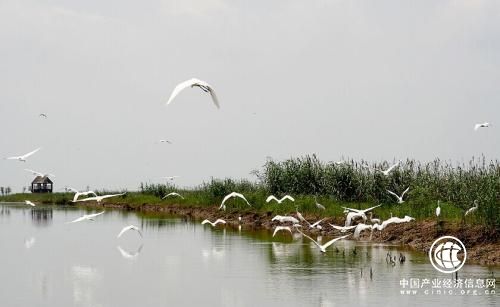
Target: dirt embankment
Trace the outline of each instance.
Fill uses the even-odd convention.
[[[371,237],[371,242],[381,242],[408,246],[422,252],[427,252],[435,239],[446,235],[455,236],[463,242],[467,249],[467,262],[485,265],[500,265],[500,240],[498,231],[488,229],[482,226],[459,223],[441,222],[431,219],[399,224],[391,224],[382,231],[374,231]],[[270,221],[274,215],[271,211],[254,213],[245,211],[220,211],[217,206],[209,207],[191,207],[180,205],[168,205],[146,204],[136,207],[131,206],[125,203],[105,203],[96,207],[114,208],[134,211],[163,213],[182,216],[198,220],[205,219],[214,220],[218,218],[225,219],[229,226],[237,227],[240,223],[238,217],[241,217],[241,226],[248,229],[272,229],[280,223]],[[345,217],[334,217],[325,219],[322,230],[305,228],[302,230],[310,234],[328,236],[337,236],[341,233],[328,226],[328,223],[343,225]],[[315,221],[319,220],[320,216],[303,214],[307,220]],[[361,236],[360,240],[370,240],[370,231],[365,231]],[[290,216],[295,216],[295,212],[290,212]]]

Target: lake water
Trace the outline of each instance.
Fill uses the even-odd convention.
[[[426,279],[430,281],[437,279],[446,281],[451,275],[437,272],[431,265],[426,255],[390,246],[351,241],[340,241],[323,254],[307,239],[298,237],[293,240],[289,234],[282,233],[273,239],[268,231],[255,232],[221,227],[216,228],[180,218],[161,216],[142,216],[133,212],[110,210],[93,221],[70,224],[65,223],[91,211],[79,208],[41,207],[32,208],[17,204],[0,204],[0,306],[189,306],[395,306],[465,305],[474,306],[498,306],[499,294],[486,294],[480,283],[471,288],[462,288],[466,293],[461,295],[459,286],[453,280],[451,289],[440,287],[442,292],[452,290],[454,294],[437,294],[438,289],[426,284],[415,294],[402,294],[401,280],[413,278],[421,283]],[[476,280],[500,276],[500,269],[466,264],[459,272],[459,278]],[[395,255],[403,252],[407,260],[394,266],[387,264],[385,259],[388,251]],[[130,223],[142,227],[143,239],[134,231],[127,232],[118,240],[117,235],[122,228]],[[370,279],[370,267],[374,275]]]

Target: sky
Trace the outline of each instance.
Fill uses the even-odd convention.
[[[17,192],[34,178],[24,168],[54,173],[55,188],[137,189],[140,182],[161,183],[163,176],[181,176],[175,182],[182,187],[195,186],[213,178],[254,178],[249,172],[262,167],[269,156],[277,161],[314,153],[323,161],[336,161],[345,157],[375,161],[412,158],[425,162],[436,158],[463,163],[475,155],[497,160],[500,155],[500,1],[315,1],[281,1],[169,0],[135,1],[0,0],[0,158],[23,154],[39,147],[43,148],[25,163],[0,159],[0,186],[10,186]],[[196,88],[183,91],[167,108],[165,104],[177,83],[194,77],[207,81],[214,87],[221,105],[219,111],[212,103],[209,95]],[[490,122],[492,127],[475,132],[473,125],[480,122]],[[157,144],[160,139],[172,140],[172,144]]]

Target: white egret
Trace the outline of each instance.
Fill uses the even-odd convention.
[[[376,218],[373,218],[373,212],[369,212],[370,216],[370,221],[372,224],[379,223],[379,224],[381,223],[380,219]]]
[[[291,216],[285,216],[277,215],[271,219],[273,220],[271,221],[279,221],[281,223],[290,222],[294,224],[298,224],[299,222],[300,221]]]
[[[165,199],[171,196],[181,197],[179,198],[184,199],[184,197],[180,195],[181,194],[174,192],[172,192],[168,194],[163,197],[162,199]]]
[[[335,229],[341,231],[339,232],[344,233],[357,227],[355,226],[357,225],[349,226],[339,226],[331,224],[329,224],[331,227]]]
[[[315,204],[318,209],[322,210],[326,210],[326,208],[317,201],[317,197],[315,195]]]
[[[480,128],[485,128],[489,127],[490,124],[487,122],[483,122],[485,123],[479,123],[474,125],[474,130],[476,131]]]
[[[17,160],[22,162],[26,162],[26,159],[40,150],[42,148],[38,148],[26,154],[19,156],[14,156],[5,158],[5,159],[12,160]]]
[[[205,219],[201,224],[203,225],[208,223],[213,227],[214,227],[218,224],[220,223],[222,224],[226,224],[226,221],[222,219],[218,219],[214,222],[212,222],[207,219]]]
[[[407,222],[414,221],[415,219],[415,218],[408,216],[403,217],[405,218],[393,217],[389,218],[389,219],[382,222],[382,224],[375,224],[373,225],[373,229],[376,229],[380,231],[387,227],[390,224],[406,223]]]
[[[67,222],[67,224],[69,223],[73,223],[80,222],[86,220],[94,221],[94,218],[98,216],[103,214],[106,211],[103,211],[98,213],[92,214],[84,215],[70,222]]]
[[[173,181],[175,179],[181,177],[179,176],[167,176],[163,177],[160,178],[164,179]]]
[[[361,223],[355,226],[357,227],[355,228],[353,237],[356,239],[360,238],[359,237],[361,232],[365,230],[372,230],[373,225],[369,225]]]
[[[437,207],[435,211],[436,216],[439,217],[441,212],[440,203],[440,202],[438,199],[437,206]]]
[[[210,93],[210,94],[212,98],[213,102],[217,108],[220,108],[220,106],[215,92],[211,85],[210,85],[206,82],[195,78],[191,78],[193,79],[187,80],[177,85],[174,89],[169,99],[166,104],[170,104],[173,100],[180,92],[189,87],[198,87],[204,91]]]
[[[469,209],[466,211],[465,216],[469,215],[469,214],[473,213],[477,210],[479,205],[477,200],[474,200],[474,206]]]
[[[291,233],[289,234],[293,234],[292,233],[291,227],[287,226],[277,226],[274,231],[272,237],[274,237],[278,231],[282,231],[285,230]]]
[[[28,200],[25,200],[25,204],[30,206],[35,207],[36,205],[32,202]]]
[[[403,198],[405,194],[409,191],[409,187],[400,195],[402,196],[400,196],[393,192],[389,190],[385,190],[389,193],[397,198],[398,205],[399,204],[405,203],[404,202]]]
[[[76,191],[73,199],[73,202],[76,202],[78,200],[79,196],[87,196],[92,194],[94,196],[92,197],[97,197],[97,194],[93,191],[92,191],[88,190],[90,191],[80,192]]]
[[[29,169],[23,169],[26,171],[31,173],[36,176],[47,177],[57,177],[53,174],[49,173],[44,173]]]
[[[162,139],[163,140],[159,140],[159,143],[165,143],[172,144],[172,142],[171,141]]]
[[[280,199],[276,198],[274,195],[270,195],[266,200],[266,203],[268,203],[272,200],[276,201],[279,204],[286,200],[289,200],[293,202],[295,201],[295,199],[289,195],[286,195],[284,196]]]
[[[225,210],[226,208],[225,203],[228,199],[237,197],[242,199],[249,205],[247,206],[251,206],[251,205],[243,195],[243,194],[235,192],[233,192],[225,196],[219,208],[219,210],[221,209]]]
[[[383,175],[388,176],[389,174],[395,167],[399,166],[400,162],[399,160],[398,162],[394,164],[387,169],[386,170],[382,170],[376,169],[378,171],[382,173]]]
[[[356,209],[344,207],[342,207],[346,210],[343,212],[348,212],[347,216],[346,217],[345,226],[351,226],[351,223],[357,218],[362,218],[365,222],[367,219],[366,213],[367,213],[376,208],[381,206],[382,205],[378,205],[365,209]]]
[[[322,245],[315,240],[310,237],[299,230],[298,230],[302,235],[308,238],[319,248],[321,252],[325,253],[327,248],[334,243],[339,240],[344,239],[351,235],[346,235],[333,239]]]
[[[46,120],[48,118],[47,114],[43,113],[41,113],[40,112],[39,117],[44,117]]]
[[[130,230],[134,230],[138,232],[138,233],[141,237],[143,236],[141,232],[139,227],[133,225],[129,225],[129,226],[124,227],[117,236],[117,238],[119,238],[126,232]]]
[[[113,197],[122,196],[126,194],[127,193],[121,193],[119,194],[115,194],[99,196],[89,197],[84,199],[72,201],[75,202],[79,202],[94,201],[94,200],[98,202],[99,204],[102,200]],[[94,193],[91,191],[89,191],[90,194],[90,192]]]

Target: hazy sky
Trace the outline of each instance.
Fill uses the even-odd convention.
[[[214,177],[252,178],[250,171],[261,166],[268,155],[277,160],[313,153],[326,161],[349,157],[376,161],[410,157],[425,161],[436,157],[459,162],[483,154],[490,159],[498,159],[500,151],[500,1],[226,1],[222,0],[88,1],[0,0],[0,127],[2,132],[0,156],[20,155],[39,147],[44,147],[26,163],[0,160],[0,187],[9,185],[17,190],[31,182],[32,176],[22,169],[28,168],[56,174],[55,187],[137,188],[140,182],[159,182],[162,176],[179,175],[178,185],[191,186]],[[176,84],[194,76],[213,84],[222,108],[217,111],[207,94],[198,89],[183,91],[168,108],[165,103]],[[474,122],[492,122],[491,128],[473,132]],[[172,145],[154,143],[160,139],[172,139]],[[39,117],[40,112],[49,114],[47,120]]]

